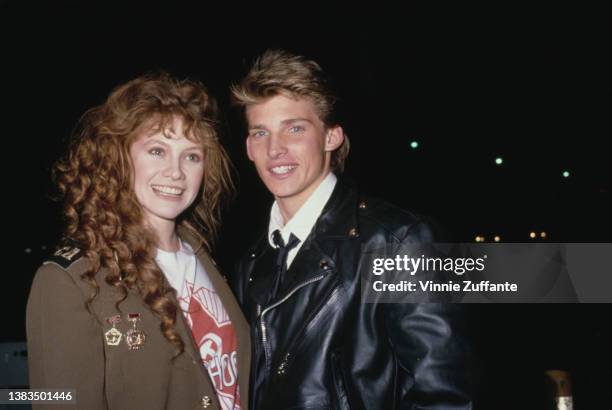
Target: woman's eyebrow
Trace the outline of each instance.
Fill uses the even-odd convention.
[[[148,138],[144,145],[150,145],[154,143],[159,143],[167,146],[168,145],[165,141],[158,137],[153,136],[149,138]]]

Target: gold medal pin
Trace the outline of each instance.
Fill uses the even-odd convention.
[[[128,313],[128,319],[134,327],[126,332],[126,342],[130,350],[137,350],[143,347],[146,339],[146,334],[141,330],[136,327],[137,323],[140,319],[140,313]]]
[[[115,327],[121,320],[120,315],[116,315],[105,319],[107,323],[113,327],[104,333],[106,344],[110,346],[117,346],[120,344],[123,334]]]

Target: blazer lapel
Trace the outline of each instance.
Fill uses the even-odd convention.
[[[179,236],[188,242],[195,251],[198,259],[202,264],[212,283],[232,323],[236,334],[237,342],[238,380],[242,408],[248,408],[249,390],[250,362],[251,358],[250,329],[234,296],[222,275],[220,274],[212,260],[200,243],[198,243],[186,229],[179,228]],[[189,332],[190,348],[191,352],[201,363],[202,361],[199,351],[194,341],[188,325],[181,314],[182,327]],[[203,366],[202,370],[206,371]]]
[[[185,352],[190,355],[192,359],[198,363],[202,364],[202,362],[202,358],[196,345],[190,328],[183,314],[178,301],[172,292],[170,298],[177,307],[177,316],[175,326],[175,328],[183,340]],[[203,365],[201,365],[201,369],[208,379],[208,374]]]
[[[235,331],[237,343],[238,380],[240,391],[241,407],[245,409],[248,402],[251,351],[250,344],[250,329],[235,298],[223,276],[221,275],[207,253],[201,248],[197,254],[199,260],[203,265],[231,321]]]

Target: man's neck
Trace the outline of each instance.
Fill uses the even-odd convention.
[[[274,232],[279,230],[284,242],[288,243],[292,234],[301,241],[291,252],[288,261],[292,259],[299,250],[300,244],[305,242],[330,199],[337,184],[337,178],[333,173],[329,173],[290,219],[285,223],[278,202],[273,203],[270,213],[270,220],[268,226],[268,240],[271,247],[276,247],[277,243],[274,237]]]
[[[289,198],[275,198],[281,214],[283,218],[283,223],[286,224],[299,210],[331,172],[331,170],[318,179],[317,183],[312,184],[308,189],[296,195]]]

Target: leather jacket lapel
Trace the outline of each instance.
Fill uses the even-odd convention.
[[[327,246],[328,253],[324,252],[319,241],[311,234],[296,256],[287,272],[288,280],[288,284],[280,296],[283,297],[285,293],[291,292],[293,288],[311,280],[321,275],[326,275],[332,272],[335,267],[335,262],[332,256],[334,248],[333,243],[330,243],[331,247]]]
[[[358,195],[355,188],[351,182],[344,179],[339,179],[333,193],[318,219],[316,224],[313,229],[313,233],[317,240],[324,239],[340,239],[344,240],[348,237],[357,237],[359,229],[358,222],[358,212],[357,208],[358,200]]]
[[[358,229],[357,221],[356,194],[350,183],[343,180],[339,180],[330,198],[307,239],[300,249],[287,272],[288,285],[284,286],[277,299],[281,300],[293,291],[297,287],[322,275],[327,276],[335,271],[337,247],[340,240],[345,240],[349,237],[357,237]],[[253,290],[252,294],[255,298],[263,293],[262,289],[269,285],[269,281],[261,279]],[[265,256],[256,262],[264,263]],[[269,262],[267,266],[272,266]]]

